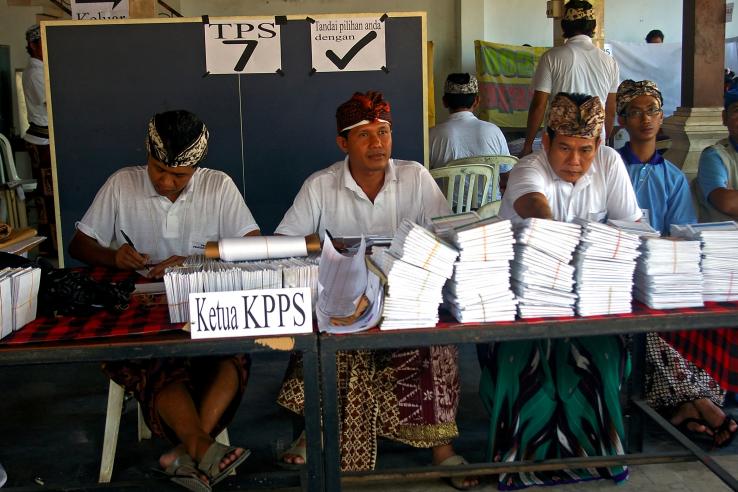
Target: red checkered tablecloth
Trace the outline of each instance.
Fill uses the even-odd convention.
[[[171,324],[165,298],[162,294],[153,296],[133,295],[129,308],[120,313],[101,310],[88,317],[65,316],[57,317],[40,317],[9,336],[1,340],[0,344],[8,345],[68,340],[76,340],[134,335],[151,334],[180,330],[184,324]],[[86,270],[95,280],[114,282],[122,281],[138,274],[127,272],[117,272],[100,268]],[[139,277],[142,282],[147,280]]]

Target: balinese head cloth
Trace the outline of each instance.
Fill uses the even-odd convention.
[[[473,74],[464,74],[454,74],[456,75],[468,77],[468,82],[464,83],[458,83],[453,81],[451,76],[447,77],[444,87],[444,94],[460,94],[464,95],[469,94],[478,94],[478,80]]]
[[[338,134],[364,124],[368,124],[376,121],[389,123],[391,125],[392,121],[389,103],[383,99],[383,95],[379,92],[369,91],[365,94],[357,92],[350,99],[339,106],[336,113],[337,127]]]
[[[638,97],[646,95],[651,96],[657,99],[659,103],[659,109],[663,104],[663,97],[658,87],[655,82],[649,80],[637,81],[627,79],[619,85],[616,98],[617,104],[617,114],[623,115],[629,103]]]
[[[146,148],[152,157],[170,167],[191,166],[197,165],[207,155],[209,133],[203,122],[199,134],[195,136],[193,140],[175,155],[170,155],[169,146],[165,144],[156,125],[157,115],[154,115],[149,122],[146,141]]]
[[[596,20],[595,13],[592,8],[573,8],[568,8],[567,9],[565,5],[565,11],[562,20],[568,21],[587,20]]]
[[[26,41],[31,42],[39,41],[41,38],[40,26],[38,24],[34,24],[27,29],[25,33]]]
[[[597,96],[592,97],[579,105],[566,93],[560,92],[554,98],[550,107],[548,125],[556,134],[584,138],[595,138],[600,136],[601,128],[605,118],[605,113],[600,100]]]

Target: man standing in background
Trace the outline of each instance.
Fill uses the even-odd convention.
[[[551,95],[561,92],[587,94],[598,97],[604,104],[605,114],[604,133],[601,137],[611,135],[614,123],[616,104],[616,95],[619,82],[619,69],[615,59],[593,44],[592,39],[596,26],[595,14],[592,6],[589,2],[581,0],[571,0],[564,6],[564,15],[561,22],[565,44],[554,48],[543,54],[537,66],[532,85],[534,92],[529,108],[525,143],[520,157],[531,154],[534,140],[543,120]]]
[[[42,41],[39,25],[33,25],[26,31],[27,51],[31,57],[23,73],[22,82],[29,125],[24,137],[31,160],[32,176],[38,183],[37,192],[38,196],[35,201],[39,224],[38,233],[50,239],[41,244],[42,253],[55,256],[57,251],[56,240],[55,219],[52,177],[50,156],[48,123]]]

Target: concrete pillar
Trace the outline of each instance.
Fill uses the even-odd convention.
[[[672,144],[665,156],[681,168],[690,180],[696,175],[700,153],[706,147],[727,135],[727,130],[722,124],[721,116],[723,100],[724,49],[725,29],[725,0],[683,0],[682,81],[681,105],[674,114],[664,122],[664,132],[672,138]]]

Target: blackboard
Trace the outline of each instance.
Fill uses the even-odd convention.
[[[391,103],[393,118],[393,157],[423,162],[427,130],[425,86],[425,13],[388,14],[386,20],[387,71],[311,73],[310,32],[307,16],[291,17],[281,26],[282,74],[205,75],[205,51],[202,19],[104,21],[62,21],[45,23],[44,28],[50,109],[50,125],[59,235],[66,265],[76,264],[65,252],[77,221],[82,217],[105,179],[122,166],[145,164],[144,138],[147,121],[153,113],[174,109],[188,109],[202,118],[210,130],[210,148],[203,166],[227,172],[237,184],[264,234],[272,234],[306,177],[344,157],[335,144],[335,109],[356,91],[381,90]]]

